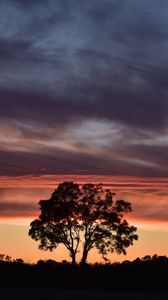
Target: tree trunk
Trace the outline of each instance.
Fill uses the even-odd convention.
[[[72,261],[71,261],[73,265],[76,265],[76,252],[75,251],[71,251],[71,257]]]
[[[85,249],[84,248],[82,258],[80,263],[83,265],[86,264],[87,257],[88,255],[88,251]]]

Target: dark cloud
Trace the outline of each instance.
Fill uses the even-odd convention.
[[[166,168],[165,163],[168,159],[168,148],[167,146],[151,145],[133,145],[129,148],[128,152],[130,157],[135,158],[139,157],[140,160],[141,158],[144,162],[148,163],[153,162],[157,165],[157,164],[161,166],[162,166],[163,169]],[[123,148],[123,151],[126,155],[127,150],[125,148],[125,152]]]
[[[31,151],[31,148],[28,153],[18,151],[14,152],[0,151],[0,164],[1,168],[0,173],[1,175],[18,176],[32,174],[35,176],[45,174],[69,174],[90,175],[88,174],[97,175],[95,174],[104,175],[117,175],[149,177],[156,177],[167,178],[168,174],[166,165],[167,157],[167,148],[165,147],[157,149],[154,147],[144,149],[136,147],[122,149],[122,147],[108,149],[108,152],[105,148],[102,152],[94,153],[84,152],[88,145],[82,145],[74,152],[67,150],[51,149],[50,145],[47,146],[43,145],[35,148],[36,152]],[[80,151],[82,147],[84,151]]]
[[[37,5],[39,4],[38,0],[32,0],[28,1],[24,0],[13,0],[12,2],[16,5],[20,6],[20,7],[28,9],[26,8],[32,8],[32,6]],[[41,0],[40,3],[40,5],[42,5],[46,3],[48,1],[44,0]],[[10,1],[9,2],[10,4]]]
[[[0,55],[1,63],[6,60],[9,61],[9,60],[18,59],[21,61],[24,53],[24,57],[27,51],[28,52],[30,48],[30,44],[31,45],[29,41],[23,41],[17,40],[19,41],[13,40],[9,40],[1,39],[0,42]]]
[[[103,169],[107,169],[116,174],[125,174],[141,176],[167,176],[167,148],[168,104],[167,97],[168,93],[167,82],[168,76],[167,39],[168,35],[167,30],[168,22],[166,13],[168,6],[167,1],[163,0],[161,5],[158,0],[142,1],[97,0],[91,1],[78,0],[12,1],[8,0],[0,2],[0,65],[2,75],[0,81],[0,105],[1,149],[6,150],[6,161],[19,161],[18,155],[10,152],[18,149],[54,156],[66,161],[75,161],[76,166],[59,163],[58,169],[66,173],[80,172],[81,167],[76,164],[90,165],[94,173],[99,172],[94,166]],[[48,165],[50,170],[55,172],[55,168],[46,161],[44,168]],[[41,167],[41,162],[38,163],[38,158],[32,158],[31,169],[35,161]],[[95,136],[89,134],[93,129]],[[101,130],[97,130],[99,122]],[[165,135],[165,144],[162,142]],[[4,157],[3,151],[0,157]],[[29,165],[24,161],[25,166]]]
[[[153,95],[153,98],[148,97],[148,91],[145,96],[141,91],[137,96],[134,92],[128,92],[124,96],[121,91],[115,91],[106,86],[98,87],[93,86],[89,86],[77,87],[77,91],[78,99],[74,100],[73,93],[68,96],[58,94],[58,98],[42,93],[33,93],[30,91],[6,91],[0,90],[1,102],[1,110],[0,115],[2,119],[24,120],[28,122],[42,123],[49,127],[55,124],[75,123],[80,120],[93,118],[91,119],[106,120],[112,122],[117,122],[126,126],[133,126],[146,130],[161,130],[167,127],[167,115],[168,105],[167,101],[164,97],[158,101],[157,95]],[[90,98],[85,99],[86,93],[90,93]],[[73,87],[71,91],[75,92]],[[11,100],[14,103],[11,105]]]

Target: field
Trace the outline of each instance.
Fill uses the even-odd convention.
[[[167,281],[168,275],[168,257],[157,257],[151,258],[148,257],[144,260],[137,259],[132,262],[128,262],[101,265],[97,264],[93,265],[78,265],[74,266],[68,263],[59,263],[51,260],[45,261],[40,261],[36,264],[30,265],[19,260],[15,261],[0,261],[0,300],[9,300],[13,299],[20,300],[27,300],[31,299],[42,300],[101,300],[168,300],[168,285]]]
[[[12,299],[23,300],[21,299],[28,300],[34,299],[39,300],[46,300],[50,299],[55,300],[79,300],[77,299],[84,300],[107,300],[105,299],[112,300],[168,300],[168,293],[164,294],[144,293],[121,292],[103,291],[99,291],[93,290],[89,291],[85,290],[69,290],[49,289],[19,288],[0,288],[0,300],[10,300]]]

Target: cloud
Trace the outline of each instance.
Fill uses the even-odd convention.
[[[57,169],[61,173],[67,174],[82,173],[88,174],[91,169],[94,174],[108,170],[112,173],[126,175],[167,177],[167,128],[168,124],[167,113],[168,108],[167,95],[167,79],[168,75],[166,50],[167,46],[167,30],[168,22],[166,13],[168,6],[167,1],[163,0],[161,5],[155,0],[136,2],[132,0],[122,1],[94,1],[85,0],[55,1],[50,0],[40,1],[9,1],[0,2],[0,64],[2,75],[0,81],[0,125],[1,161],[5,158],[5,162],[21,164],[31,169],[35,166],[55,172],[55,165],[35,156],[26,156],[22,153],[18,154],[14,151],[26,151],[35,154],[48,155],[57,158]],[[30,173],[20,169],[19,174]],[[80,165],[89,165],[90,169],[85,168]],[[75,164],[67,164],[72,160]],[[18,169],[14,171],[18,175]]]
[[[155,225],[165,223],[167,222],[167,217],[166,213],[168,208],[167,198],[168,194],[168,182],[167,178],[163,179],[157,178],[149,178],[145,180],[143,177],[114,176],[94,176],[89,175],[85,176],[79,175],[58,175],[52,176],[41,176],[36,177],[30,176],[21,176],[19,179],[10,177],[6,180],[6,185],[3,177],[0,177],[0,184],[5,187],[0,189],[0,217],[31,217],[33,218],[39,214],[39,208],[38,203],[40,199],[48,199],[59,182],[74,180],[72,181],[82,183],[91,182],[98,183],[102,182],[104,187],[109,188],[114,192],[116,192],[116,199],[123,199],[132,203],[133,212],[126,216],[131,223],[136,224],[144,224],[147,222]]]
[[[3,217],[18,217],[22,216],[26,217],[34,215],[37,211],[36,205],[31,204],[27,204],[11,203],[10,204],[5,202],[1,202],[0,205],[0,216]]]
[[[16,183],[12,187],[8,185],[8,187],[5,186],[4,182],[2,182],[2,177],[0,180],[3,187],[0,188],[0,216],[1,218],[8,217],[24,217],[22,218],[31,217],[37,215],[37,214],[39,210],[38,203],[39,201],[42,197],[47,198],[51,192],[51,188],[50,187],[46,185],[45,189],[42,186],[39,188],[35,186],[31,188],[30,187],[30,176],[28,181],[26,183],[26,178],[24,177],[20,177],[20,183],[22,182],[23,186],[18,186],[18,188]],[[34,180],[34,185],[35,183],[35,178]]]

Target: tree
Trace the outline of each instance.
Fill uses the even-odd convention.
[[[114,252],[126,254],[126,248],[133,244],[133,241],[139,239],[136,233],[136,229],[134,226],[130,226],[123,216],[123,213],[131,212],[131,204],[122,200],[112,201],[115,194],[108,189],[104,190],[101,184],[96,185],[89,183],[80,187],[77,183],[69,182],[62,182],[52,194],[50,199],[46,200],[41,200],[39,203],[41,212],[38,219],[31,221],[29,234],[33,240],[40,241],[39,248],[43,250],[52,250],[62,243],[68,249],[73,264],[76,264],[76,256],[82,243],[82,252],[81,263],[86,263],[88,252],[95,247],[105,260],[108,252]]]

